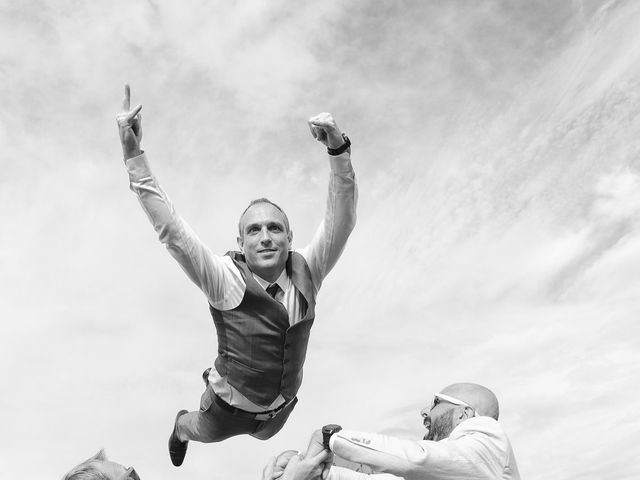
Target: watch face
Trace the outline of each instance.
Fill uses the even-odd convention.
[[[323,443],[324,445],[328,450],[329,446],[329,441],[332,435],[337,432],[343,429],[342,428],[341,426],[336,424],[328,424],[330,425],[326,425],[322,428],[323,438]]]
[[[331,435],[336,432],[341,430],[343,428],[339,425],[335,424],[327,424],[329,425],[325,425],[322,429],[323,434],[327,433],[325,434]]]

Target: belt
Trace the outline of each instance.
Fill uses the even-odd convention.
[[[262,412],[250,412],[234,407],[223,400],[217,395],[213,393],[213,402],[222,409],[233,415],[238,417],[252,419],[260,421],[264,421],[273,418],[285,408],[290,402],[286,402],[275,409]]]

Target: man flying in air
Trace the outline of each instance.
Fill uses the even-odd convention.
[[[264,197],[253,200],[239,218],[238,250],[222,256],[215,255],[200,240],[180,216],[152,173],[147,157],[140,145],[142,134],[140,116],[141,105],[130,108],[130,88],[126,85],[123,106],[117,120],[131,190],[135,193],[163,244],[189,277],[205,294],[218,336],[218,354],[214,366],[204,373],[206,389],[202,396],[199,411],[178,411],[169,441],[169,448],[172,464],[182,465],[189,441],[215,442],[244,433],[265,441],[281,429],[296,404],[317,295],[323,280],[336,263],[355,224],[357,189],[350,158],[350,141],[339,129],[330,113],[322,113],[308,120],[312,136],[327,147],[330,170],[328,194],[325,215],[310,243],[302,249],[291,250],[293,234],[287,216],[279,206]]]

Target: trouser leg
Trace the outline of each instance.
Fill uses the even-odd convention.
[[[261,440],[266,440],[277,434],[282,429],[298,400],[296,397],[273,418],[263,421],[257,423],[259,423],[256,428],[250,435]]]
[[[200,411],[194,411],[183,415],[178,419],[177,426],[177,432],[178,436],[181,441],[191,440],[205,443],[218,442],[237,435],[251,433],[262,423],[255,420],[243,418],[235,416],[219,407],[212,400],[213,391],[209,386],[202,395]]]

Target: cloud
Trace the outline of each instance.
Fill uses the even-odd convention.
[[[214,476],[254,479],[270,456],[286,448],[303,448],[309,433],[325,422],[419,438],[423,431],[418,412],[435,390],[455,381],[477,381],[496,390],[502,405],[502,421],[513,441],[523,477],[637,477],[629,451],[637,425],[628,421],[640,359],[635,348],[639,266],[637,130],[640,126],[638,6],[631,2],[400,2],[302,2],[176,3],[125,1],[100,4],[30,2],[2,9],[0,142],[0,202],[4,210],[0,250],[1,359],[7,368],[2,406],[9,412],[5,449],[14,466],[26,461],[43,466],[38,473],[60,472],[104,445],[111,458],[131,463],[145,476],[167,475],[166,439],[177,408],[196,408],[202,387],[200,373],[215,357],[215,335],[204,299],[164,251],[128,189],[114,122],[125,81],[132,85],[133,101],[143,103],[144,145],[158,177],[184,217],[216,253],[233,248],[237,218],[251,197],[270,196],[287,210],[300,247],[312,236],[324,204],[327,170],[324,153],[308,134],[306,118],[320,111],[332,111],[353,142],[353,160],[360,188],[359,222],[341,260],[322,286],[299,405],[282,433],[267,443],[240,438],[214,445],[193,445],[177,477]],[[586,466],[577,451],[599,460]],[[616,433],[604,442],[599,434],[608,428]]]

